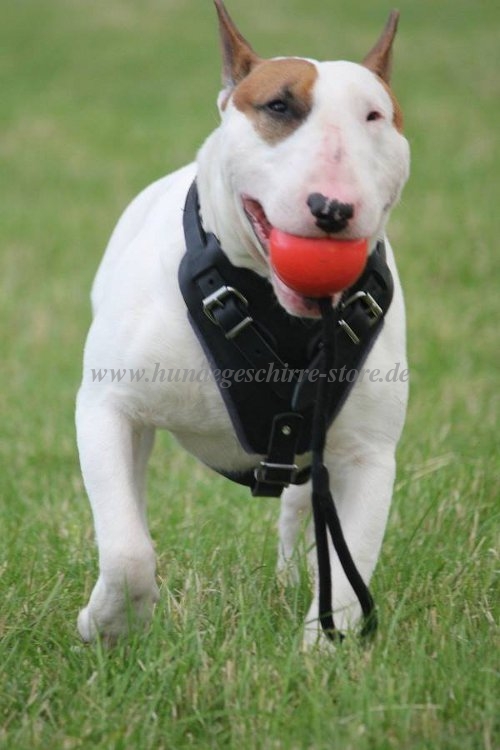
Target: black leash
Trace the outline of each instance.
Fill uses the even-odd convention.
[[[338,324],[338,313],[332,306],[330,297],[319,300],[323,323],[323,354],[315,404],[312,433],[312,501],[318,568],[319,592],[319,619],[325,635],[331,640],[343,640],[343,635],[336,630],[333,617],[331,568],[328,541],[328,531],[345,574],[357,597],[363,613],[364,622],[361,632],[362,636],[373,635],[377,628],[377,615],[374,601],[353,560],[343,534],[340,522],[330,488],[329,475],[323,459],[327,428],[328,396],[327,375],[334,360],[335,329]]]

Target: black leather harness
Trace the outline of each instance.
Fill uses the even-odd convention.
[[[384,242],[380,242],[369,257],[365,271],[354,286],[345,291],[339,304],[334,337],[334,363],[329,373],[319,373],[318,365],[322,358],[322,328],[320,320],[292,317],[278,303],[269,281],[253,271],[232,265],[223,251],[215,235],[204,231],[200,217],[197,187],[194,181],[186,198],[184,217],[186,252],[180,265],[178,278],[190,321],[213,371],[229,376],[216,378],[238,438],[245,451],[257,456],[254,470],[239,472],[226,472],[217,467],[211,467],[232,480],[251,487],[254,495],[279,496],[286,485],[304,483],[310,477],[310,465],[300,471],[295,458],[309,452],[318,377],[327,379],[326,426],[331,425],[354,383],[353,374],[359,371],[381,329],[393,296],[393,279],[386,262]]]

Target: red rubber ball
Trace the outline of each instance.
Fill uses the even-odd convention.
[[[292,235],[277,229],[273,228],[270,235],[270,260],[276,274],[289,288],[305,296],[316,298],[330,296],[351,286],[359,277],[365,268],[368,252],[368,239],[345,240],[330,238],[309,238]]]

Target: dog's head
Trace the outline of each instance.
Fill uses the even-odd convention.
[[[269,265],[269,236],[272,226],[291,234],[308,237],[369,238],[371,249],[383,235],[389,212],[398,199],[409,173],[409,146],[402,133],[402,113],[390,86],[392,46],[398,23],[398,13],[393,11],[380,38],[361,64],[342,61],[325,62],[293,57],[262,60],[235,27],[221,0],[215,0],[219,20],[223,59],[224,88],[218,100],[222,123],[200,151],[198,176],[205,227],[217,234],[226,253],[234,264],[251,268],[271,277],[280,303],[292,314],[316,314],[313,307],[274,278]]]

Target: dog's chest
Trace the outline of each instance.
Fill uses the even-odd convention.
[[[143,374],[141,383],[129,384],[130,391],[125,398],[131,416],[136,422],[168,430],[191,453],[203,462],[217,468],[248,468],[254,465],[255,458],[245,453],[235,435],[233,427],[216,381],[219,376],[214,374],[184,314],[178,322],[175,333],[162,326],[150,330],[151,339],[142,341],[141,351],[135,352],[134,361],[143,364],[137,370]],[[157,319],[164,319],[162,314]]]
[[[217,387],[208,369],[208,365],[205,361],[200,369],[190,368],[186,370],[172,368],[173,377],[178,376],[179,382],[172,382],[156,388],[151,393],[143,392],[144,397],[136,401],[136,416],[144,423],[168,430],[188,451],[204,463],[215,468],[228,469],[244,469],[252,467],[256,459],[245,452],[236,438],[232,424]]]

